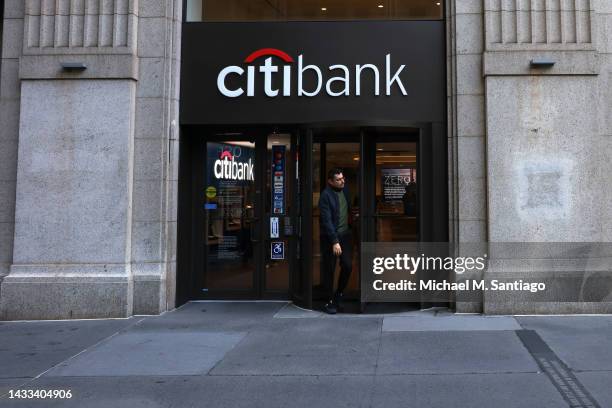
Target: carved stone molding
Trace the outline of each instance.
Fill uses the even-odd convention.
[[[92,54],[131,54],[135,53],[137,18],[135,10],[137,10],[137,0],[26,0],[24,48],[23,55]]]
[[[567,51],[576,50],[592,50],[593,29],[592,25],[594,13],[590,0],[485,0],[486,46],[486,51],[534,50],[534,49]]]
[[[23,54],[20,60],[20,79],[85,78],[91,79],[100,78],[121,78],[138,79],[138,63],[137,50],[138,0],[26,0],[23,49]],[[76,73],[64,71],[60,65],[65,62],[82,62],[88,69]]]

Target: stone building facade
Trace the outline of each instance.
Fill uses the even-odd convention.
[[[0,319],[45,319],[123,317],[139,314],[157,314],[176,307],[179,127],[182,0],[4,0],[0,95]],[[449,235],[452,242],[612,242],[612,159],[612,0],[446,0],[448,143]],[[535,311],[485,295],[482,302],[456,302],[457,311],[494,313],[533,312],[609,312],[609,305],[550,305]],[[553,61],[555,66],[535,67],[530,61]],[[86,70],[64,65],[71,62],[86,65]]]

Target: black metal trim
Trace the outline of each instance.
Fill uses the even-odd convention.
[[[303,125],[269,126],[265,125],[211,126],[182,126],[182,131],[179,170],[179,223],[177,281],[177,294],[178,304],[191,299],[291,299],[303,307],[312,308],[312,221],[312,200],[313,176],[312,172],[313,160],[312,148],[315,135],[330,130],[352,135],[351,139],[361,144],[360,179],[361,233],[362,239],[372,239],[375,231],[367,217],[372,211],[374,198],[369,202],[366,192],[374,185],[374,176],[364,170],[375,165],[375,142],[398,141],[398,136],[402,136],[402,141],[418,141],[417,169],[420,178],[419,185],[420,216],[419,241],[431,241],[444,242],[448,241],[448,214],[447,139],[445,135],[445,125],[441,123],[394,122],[386,126],[378,121],[363,121],[363,127],[354,122],[322,122],[315,126]],[[263,136],[272,131],[292,134],[292,149],[299,153],[299,171],[302,195],[294,187],[292,216],[295,233],[290,248],[300,247],[300,259],[290,262],[289,293],[265,291],[262,253],[257,255],[254,287],[253,291],[219,290],[200,291],[205,285],[205,274],[201,272],[205,264],[203,251],[199,250],[197,242],[199,228],[193,228],[200,202],[200,198],[194,199],[202,180],[206,158],[204,147],[204,142],[227,140],[222,133],[236,133],[235,137],[244,140],[254,140],[260,145],[268,143]],[[258,174],[261,181],[259,202],[260,216],[264,215],[265,166],[259,166]],[[334,137],[325,136],[325,142],[349,141],[345,135]],[[266,158],[264,149],[258,148],[258,161],[265,163]],[[265,231],[262,221],[258,230],[260,240],[264,243]],[[191,220],[186,220],[185,214],[190,214]],[[246,137],[245,133],[252,134],[252,138]],[[301,199],[298,209],[297,198]]]

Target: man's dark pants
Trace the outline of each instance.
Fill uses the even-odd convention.
[[[333,245],[330,240],[325,237],[321,237],[321,250],[322,258],[321,265],[323,284],[329,299],[332,299],[334,294],[333,289],[333,281],[337,258],[339,258],[341,269],[338,282],[337,292],[343,293],[348,283],[352,269],[352,234],[349,229],[338,237],[342,252],[342,254],[338,257],[333,254]]]

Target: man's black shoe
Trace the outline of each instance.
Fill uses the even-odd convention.
[[[337,308],[334,302],[333,301],[329,301],[328,303],[324,305],[323,309],[326,313],[331,314],[336,314],[337,312]]]
[[[344,308],[342,304],[343,295],[344,294],[340,292],[336,292],[334,296],[333,304],[334,303],[335,304],[337,312],[343,312],[344,310]]]

